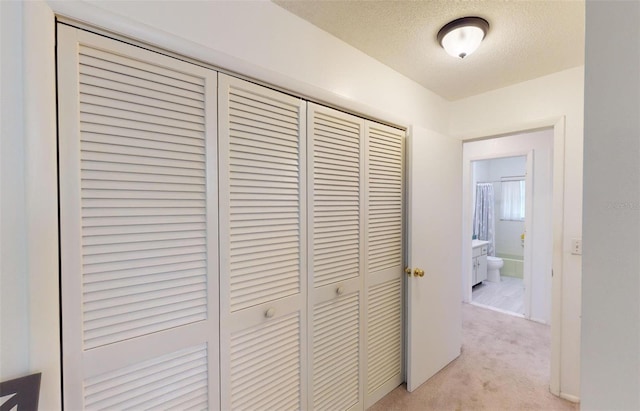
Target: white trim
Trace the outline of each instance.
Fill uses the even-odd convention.
[[[578,403],[580,402],[580,398],[576,396],[569,394],[568,394],[561,392],[560,394],[559,392],[559,397],[574,403]]]
[[[486,309],[498,312],[516,317],[525,319],[525,317],[523,314],[519,314],[514,312],[502,309],[492,306],[479,303],[471,301],[468,304],[485,309]]]
[[[536,231],[534,228],[534,224],[536,217],[534,210],[534,175],[535,171],[534,158],[534,151],[530,149],[526,156],[526,190],[525,207],[526,211],[525,226],[525,234],[536,236]],[[533,253],[533,242],[531,238],[527,239],[525,236],[524,247],[524,267],[523,272],[525,291],[525,299],[524,303],[525,311],[524,315],[526,319],[531,319],[532,306],[532,291]]]
[[[61,409],[61,381],[59,300],[58,215],[56,120],[55,51],[55,37],[54,16],[50,8],[43,2],[23,2],[23,66],[25,70],[24,98],[25,181],[30,318],[29,325],[29,348],[30,370],[42,372],[40,399],[41,408],[52,409]]]
[[[565,145],[566,130],[565,126],[566,116],[562,116],[553,123],[554,136],[553,141],[553,242],[551,300],[551,348],[550,391],[555,395],[561,395],[561,361],[562,349],[563,289],[562,285],[563,269],[563,251],[564,217]],[[577,402],[579,398],[575,397]]]
[[[451,137],[459,139],[465,142],[471,140],[483,140],[497,138],[518,133],[538,131],[539,130],[551,128],[555,128],[561,121],[564,122],[565,116],[558,116],[528,121],[509,126],[498,126],[478,131],[470,132],[469,134],[454,136],[452,135]],[[562,127],[564,137],[564,123]]]

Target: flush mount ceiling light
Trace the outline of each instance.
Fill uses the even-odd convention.
[[[471,54],[477,49],[489,30],[489,23],[485,20],[479,17],[463,17],[450,22],[440,29],[437,35],[438,42],[445,50],[450,55],[462,59]]]

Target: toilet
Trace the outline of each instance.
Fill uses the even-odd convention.
[[[500,282],[501,280],[500,273],[500,269],[504,266],[504,262],[500,257],[487,256],[487,281],[494,282]]]

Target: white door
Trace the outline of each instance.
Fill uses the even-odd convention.
[[[364,186],[363,182],[364,166],[364,119],[312,103],[308,103],[308,197],[309,251],[308,255],[309,291],[308,300],[310,385],[308,410],[350,410],[363,409],[362,376],[362,365],[364,361],[363,327],[364,249]]]
[[[58,74],[61,270],[64,400],[65,410],[164,408],[171,409],[218,408],[218,304],[216,120],[216,72],[211,70],[64,25],[58,25]]]
[[[462,262],[461,258],[462,174],[462,142],[429,130],[414,128],[408,139],[407,149],[409,182],[408,199],[408,265],[411,269],[411,275],[407,275],[407,390],[413,391],[459,355],[461,346],[461,276]],[[424,276],[415,275],[417,271],[424,270]]]
[[[306,297],[307,293],[306,256],[306,129],[305,102],[300,99],[220,73],[219,91],[220,255],[220,293],[221,409],[267,410],[302,409],[306,408]]]

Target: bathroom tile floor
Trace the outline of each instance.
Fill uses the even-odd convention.
[[[522,279],[505,276],[502,276],[500,283],[485,281],[479,284],[472,289],[472,303],[495,308],[499,310],[520,315],[524,315],[524,287]]]

